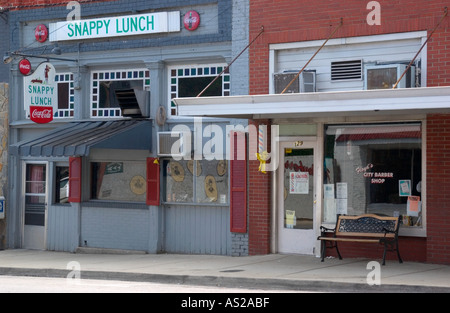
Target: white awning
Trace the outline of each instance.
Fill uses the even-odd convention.
[[[439,113],[450,113],[450,87],[431,87],[429,88],[415,88],[401,89],[330,92],[303,93],[293,94],[284,94],[217,97],[182,98],[173,99],[178,108],[178,116],[187,116],[262,119],[271,118],[296,118],[371,115],[393,115]]]

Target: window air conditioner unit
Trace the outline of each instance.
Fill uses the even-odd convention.
[[[150,117],[150,93],[142,88],[142,83],[139,81],[117,81],[111,83],[110,90],[113,94],[118,104],[122,111],[122,115],[125,117],[137,117],[135,118]]]
[[[316,74],[315,70],[304,70],[300,75],[289,87],[284,93],[295,93],[316,92]],[[286,71],[286,72],[274,74],[274,86],[275,94],[280,94],[297,75],[299,71]]]
[[[402,64],[392,64],[388,65],[383,65],[365,66],[365,89],[369,90],[372,89],[391,89],[406,69],[408,65]],[[411,66],[410,68],[399,83],[397,88],[413,88],[416,86],[416,82],[415,67]]]
[[[180,158],[186,156],[191,150],[191,136],[190,132],[176,132],[169,131],[165,132],[157,132],[157,152],[158,156],[163,157],[167,157]]]

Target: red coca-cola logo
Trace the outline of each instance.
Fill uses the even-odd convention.
[[[200,22],[200,17],[197,11],[191,10],[186,13],[183,20],[184,25],[187,30],[192,31],[196,30],[199,26]]]
[[[31,70],[31,64],[29,60],[27,59],[22,59],[19,63],[19,70],[21,74],[26,75],[30,74]]]
[[[53,109],[52,107],[38,106],[30,106],[30,118],[33,122],[42,124],[51,122],[53,119]]]
[[[35,37],[37,41],[42,43],[46,41],[48,37],[48,31],[47,27],[43,24],[41,24],[37,26],[35,30]]]

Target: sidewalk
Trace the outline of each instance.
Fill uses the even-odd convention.
[[[12,249],[0,251],[0,275],[59,277],[65,278],[75,266],[79,266],[81,278],[182,284],[247,288],[339,292],[450,292],[450,266],[409,262],[401,264],[394,260],[387,260],[385,266],[381,266],[380,286],[370,286],[366,281],[373,281],[373,267],[366,268],[370,259],[327,259],[322,263],[319,258],[308,256],[274,254],[261,256],[233,257],[209,255],[147,254],[117,254],[73,253]]]

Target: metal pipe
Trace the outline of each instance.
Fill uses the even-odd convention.
[[[264,27],[262,26],[261,25],[261,30],[259,34],[240,52],[221,73],[216,76],[213,81],[212,81],[196,96],[199,97],[200,97],[224,72],[226,72],[235,61],[237,59],[249,48],[264,31]]]
[[[426,40],[421,47],[409,64],[405,70],[395,84],[394,84],[392,89],[396,89],[399,83],[407,72],[411,67],[415,60],[418,56],[424,47],[437,29],[440,25],[444,19],[448,14],[448,9],[446,6],[444,9],[444,14],[439,22],[432,31],[429,35]]]
[[[282,95],[286,91],[299,76],[320,51],[333,36],[337,31],[343,24],[343,18],[341,18],[340,23],[336,28],[330,35],[322,45],[315,53],[310,59],[298,73],[285,88],[281,93]]]

